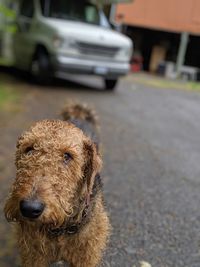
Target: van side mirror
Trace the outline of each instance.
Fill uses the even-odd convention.
[[[111,28],[116,31],[118,32],[122,32],[122,24],[114,22],[110,22]]]
[[[122,13],[118,14],[117,15],[114,20],[112,20],[110,21],[111,27],[115,30],[119,32],[122,32],[123,28],[124,14],[120,14]]]

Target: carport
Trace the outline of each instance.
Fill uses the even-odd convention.
[[[200,29],[199,11],[200,5],[200,1],[187,1],[173,0],[163,1],[155,0],[149,1],[141,0],[136,2],[132,5],[117,5],[117,16],[123,16],[123,23],[128,31],[126,33],[133,36],[136,46],[139,45],[143,55],[145,59],[144,65],[145,65],[144,69],[154,71],[154,67],[149,66],[149,57],[153,58],[152,63],[156,62],[158,58],[163,61],[172,61],[174,68],[174,72],[178,77],[181,73],[183,68],[185,69],[185,65],[190,66],[186,71],[199,68],[199,62],[198,41]],[[135,36],[138,37],[136,41]]]

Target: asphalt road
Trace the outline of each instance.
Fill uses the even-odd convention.
[[[95,107],[101,121],[101,134],[104,151],[104,168],[103,175],[105,196],[113,227],[113,231],[110,245],[105,256],[103,266],[108,267],[139,267],[141,261],[147,262],[153,267],[200,267],[200,261],[200,134],[200,93],[196,92],[150,88],[140,84],[136,84],[128,80],[122,80],[115,92],[106,92],[92,87],[102,88],[99,81],[86,79],[91,86],[83,86],[76,83],[67,82],[57,83],[50,88],[37,88],[33,86],[27,85],[28,94],[25,99],[25,107],[16,117],[11,119],[7,126],[1,130],[2,136],[1,141],[7,161],[6,168],[1,176],[6,176],[0,182],[1,188],[5,188],[4,195],[11,181],[10,177],[14,175],[14,169],[10,150],[14,147],[15,140],[19,133],[35,120],[47,118],[57,118],[59,111],[66,99],[72,98],[87,102]],[[15,257],[6,260],[9,254],[16,255],[10,251],[1,254],[0,267],[16,267]],[[3,220],[6,226],[0,228],[0,244],[2,248],[10,242],[6,236],[5,229],[9,229],[7,225]]]

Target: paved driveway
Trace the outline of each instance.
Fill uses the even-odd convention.
[[[1,204],[5,196],[12,177],[14,177],[13,154],[15,141],[20,132],[28,126],[32,121],[47,118],[57,118],[59,111],[66,99],[71,98],[79,99],[95,106],[101,120],[101,133],[104,150],[104,168],[103,175],[107,205],[113,225],[113,232],[110,246],[105,257],[103,266],[122,267],[140,266],[141,261],[148,262],[153,267],[200,267],[200,261],[200,140],[200,93],[152,88],[123,79],[114,93],[94,89],[74,83],[67,82],[57,83],[52,88],[38,88],[28,85],[22,82],[28,91],[24,100],[25,104],[22,111],[8,121],[1,130],[1,173],[0,184],[1,192],[0,196]],[[13,267],[17,266],[13,240],[10,229],[1,216],[0,235],[0,267]],[[89,81],[92,86],[101,87],[100,81]]]

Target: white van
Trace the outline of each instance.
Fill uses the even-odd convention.
[[[13,43],[15,63],[16,67],[30,72],[34,78],[41,82],[48,80],[50,77],[55,76],[59,77],[65,73],[88,74],[102,76],[105,82],[105,89],[114,89],[119,77],[128,73],[130,65],[129,64],[133,51],[132,41],[127,37],[113,30],[112,29],[103,11],[89,1],[81,0],[82,1],[66,0],[21,0],[16,10],[16,17],[17,29],[14,35]]]

